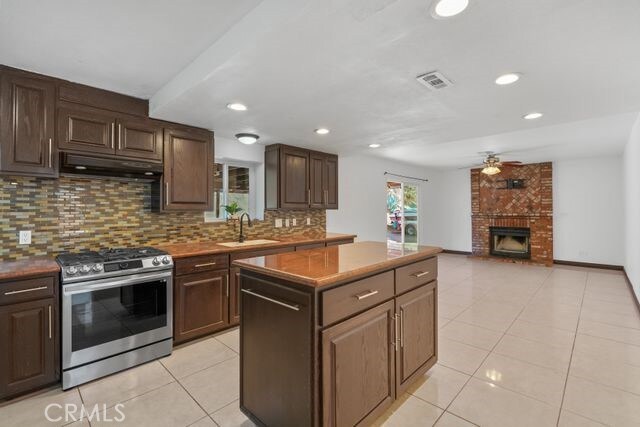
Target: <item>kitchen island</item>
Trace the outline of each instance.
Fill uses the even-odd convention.
[[[381,242],[359,242],[350,244],[237,260],[233,265],[240,268],[241,307],[240,334],[240,406],[242,411],[260,426],[347,426],[371,424],[418,378],[437,362],[437,255],[442,249],[434,247],[389,246]]]

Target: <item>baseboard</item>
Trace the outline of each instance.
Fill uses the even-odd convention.
[[[639,313],[640,313],[640,300],[638,299],[638,295],[636,294],[631,281],[626,271],[623,266],[623,272],[628,286],[634,298],[635,303]]]
[[[574,261],[558,260],[554,259],[553,262],[555,264],[581,267],[590,268],[603,269],[620,271],[624,271],[624,267],[617,265],[604,264],[581,262]]]
[[[442,253],[450,254],[463,255],[470,255],[473,253],[469,251],[462,251],[454,250],[444,249],[443,248]]]

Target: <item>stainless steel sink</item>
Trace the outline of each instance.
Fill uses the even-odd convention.
[[[229,247],[238,247],[258,245],[269,244],[273,243],[277,243],[279,242],[274,240],[260,239],[257,239],[253,240],[246,240],[242,243],[238,242],[232,242],[218,243],[222,246]]]

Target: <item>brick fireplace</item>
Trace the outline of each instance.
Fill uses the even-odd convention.
[[[472,221],[472,252],[474,256],[498,258],[510,260],[524,260],[536,264],[553,265],[552,163],[529,164],[520,167],[506,166],[501,167],[502,172],[493,176],[488,176],[475,169],[471,171]],[[523,188],[509,188],[508,179],[524,181]]]

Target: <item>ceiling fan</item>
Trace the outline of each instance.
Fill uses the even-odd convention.
[[[469,168],[473,169],[478,168],[482,168],[482,173],[491,176],[500,173],[501,171],[500,167],[505,166],[523,166],[522,162],[518,161],[500,161],[499,157],[500,153],[495,153],[491,151],[486,151],[478,153],[485,157],[482,164],[463,168],[464,169]]]

